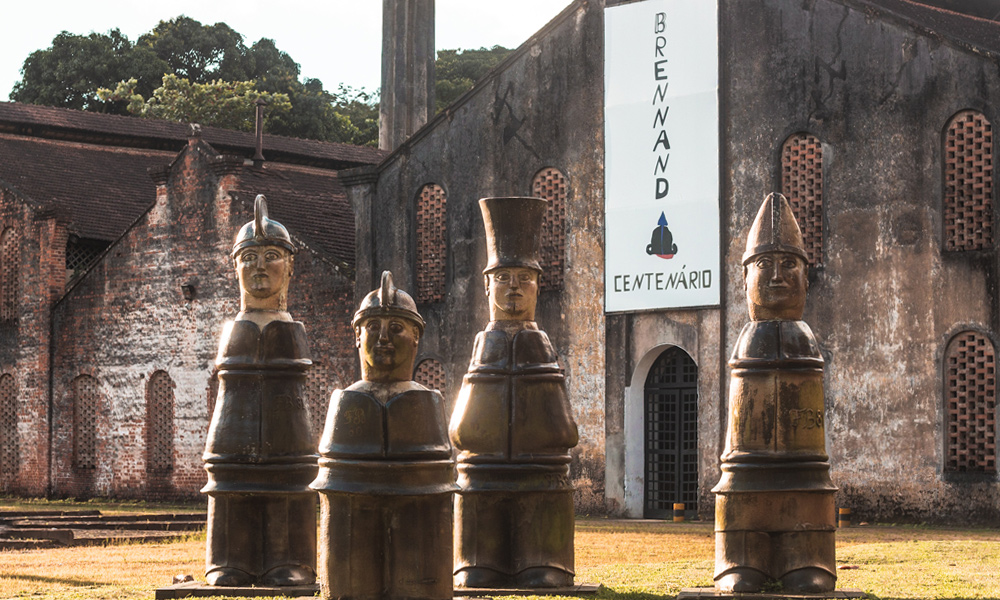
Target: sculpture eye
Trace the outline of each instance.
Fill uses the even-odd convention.
[[[404,328],[403,324],[397,321],[391,321],[389,328],[391,333],[395,334],[399,334],[403,332]]]
[[[269,262],[277,260],[281,258],[281,256],[279,252],[271,250],[265,253],[265,259]]]
[[[499,272],[494,275],[495,280],[502,283],[506,283],[510,281],[510,274],[506,272]]]
[[[761,269],[769,269],[773,267],[773,261],[769,258],[760,258],[756,263],[757,267]]]
[[[257,254],[253,252],[246,252],[241,255],[241,261],[245,263],[251,263],[257,261]]]
[[[379,331],[382,325],[376,320],[371,320],[366,324],[366,328],[368,331],[375,332]]]

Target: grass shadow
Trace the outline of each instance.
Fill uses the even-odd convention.
[[[110,582],[87,580],[76,578],[66,578],[10,573],[0,573],[0,579],[7,579],[40,583],[57,584],[61,584],[79,587],[102,586],[114,585]]]

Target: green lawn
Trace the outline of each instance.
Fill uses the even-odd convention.
[[[868,593],[870,598],[927,599],[1000,598],[1000,531],[981,529],[948,529],[924,527],[880,525],[849,528],[838,532],[838,564],[857,568],[838,570],[838,588],[856,588]],[[577,583],[602,583],[601,599],[648,599],[673,598],[683,587],[711,586],[714,546],[711,523],[676,524],[658,521],[629,521],[582,518],[577,521],[576,549]],[[0,598],[66,599],[152,599],[155,588],[168,585],[173,575],[187,572],[201,579],[204,556],[203,533],[178,542],[44,550],[0,552]],[[129,503],[24,502],[0,498],[0,509],[23,508],[72,510],[94,508],[105,512],[175,512],[204,510],[204,505]]]

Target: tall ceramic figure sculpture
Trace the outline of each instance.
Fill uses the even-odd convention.
[[[479,201],[485,224],[489,264],[484,271],[491,321],[476,339],[472,359],[460,392],[450,426],[451,438],[458,451],[458,482],[460,489],[456,497],[455,558],[455,582],[462,587],[559,587],[573,585],[574,555],[573,489],[568,476],[569,450],[579,442],[557,355],[546,333],[534,322],[538,291],[539,261],[539,237],[546,201],[536,198],[488,198]]]
[[[321,498],[319,577],[323,598],[451,600],[453,593],[451,556],[453,515],[454,465],[441,394],[410,380],[424,323],[411,296],[394,286],[390,272],[385,271],[379,289],[367,294],[353,320],[361,363],[362,380],[333,393],[320,446],[320,473],[312,485]]]
[[[220,387],[203,457],[209,481],[202,491],[209,495],[206,570],[207,583],[220,586],[309,584],[315,582],[316,495],[307,487],[315,476],[317,455],[301,390],[311,361],[304,327],[287,313],[287,292],[292,273],[295,248],[285,227],[268,217],[264,196],[256,196],[254,221],[244,225],[235,238],[232,255],[241,290],[241,309],[236,318],[225,325],[216,362]]]
[[[787,200],[778,193],[767,196],[751,228],[743,258],[746,293],[751,321],[743,328],[729,363],[731,370],[728,431],[721,465],[722,477],[716,488],[716,587],[722,591],[758,592],[765,583],[779,582],[787,593],[821,593],[835,589],[834,486],[830,478],[824,426],[823,358],[809,326],[802,321],[807,289],[807,265],[801,234]]]

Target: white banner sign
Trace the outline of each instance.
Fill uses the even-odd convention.
[[[720,271],[718,53],[717,2],[704,0],[648,0],[605,8],[605,134],[606,312],[713,306],[720,303]]]

